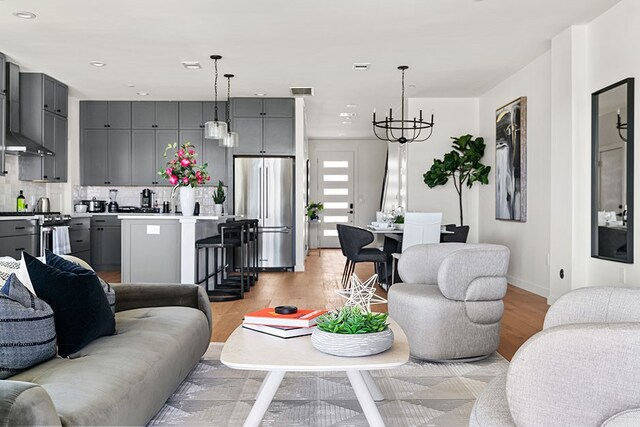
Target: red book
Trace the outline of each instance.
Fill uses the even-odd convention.
[[[318,317],[327,312],[327,310],[321,310],[299,309],[296,313],[290,314],[276,314],[274,308],[270,307],[244,315],[244,323],[251,324],[257,324],[277,326],[308,327],[315,325]]]

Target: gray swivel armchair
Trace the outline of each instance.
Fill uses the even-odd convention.
[[[482,359],[496,351],[499,344],[500,321],[503,314],[503,299],[507,286],[506,274],[509,262],[509,249],[501,245],[479,244],[448,243],[419,245],[408,248],[399,260],[398,271],[403,283],[396,283],[390,288],[388,296],[388,310],[390,315],[402,328],[407,336],[412,356],[421,359],[437,361],[465,361]]]
[[[483,391],[475,403],[470,419],[470,427],[581,426],[631,427],[640,425],[640,288],[592,287],[577,289],[563,296],[550,308],[545,318],[543,330],[527,340],[514,356],[506,373],[494,379]]]

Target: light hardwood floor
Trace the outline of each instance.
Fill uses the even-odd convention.
[[[212,342],[223,342],[241,322],[244,314],[269,306],[288,305],[313,308],[318,307],[335,308],[344,304],[344,299],[333,292],[341,287],[340,282],[345,259],[338,249],[312,250],[307,258],[305,273],[260,272],[259,281],[245,296],[243,300],[211,304],[213,320]],[[509,361],[521,345],[531,336],[542,329],[542,323],[548,307],[544,298],[510,285],[504,299],[505,311],[501,326],[501,340],[498,352]],[[362,278],[366,278],[373,274],[372,263],[359,263],[356,268],[356,273]],[[114,284],[120,281],[120,272],[100,272],[101,277]],[[376,311],[386,311],[386,305],[375,306]],[[387,296],[383,290],[378,290],[378,295]]]

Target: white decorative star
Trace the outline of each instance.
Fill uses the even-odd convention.
[[[371,312],[371,304],[383,304],[387,302],[387,300],[375,294],[375,288],[374,286],[378,278],[376,273],[364,282],[362,282],[356,274],[353,274],[350,280],[350,285],[348,289],[335,290],[337,294],[347,299],[345,306],[350,307],[359,307],[364,312]]]

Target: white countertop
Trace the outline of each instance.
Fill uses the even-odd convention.
[[[32,220],[37,219],[37,216],[35,215],[31,216],[0,216],[0,221],[13,220]]]
[[[122,213],[118,215],[118,219],[127,220],[179,220],[182,222],[189,222],[206,221],[210,220],[214,221],[225,220],[231,218],[240,218],[243,216],[227,215],[215,216],[211,215],[189,216],[184,216],[180,214],[166,214],[158,213],[160,214],[137,213]]]

